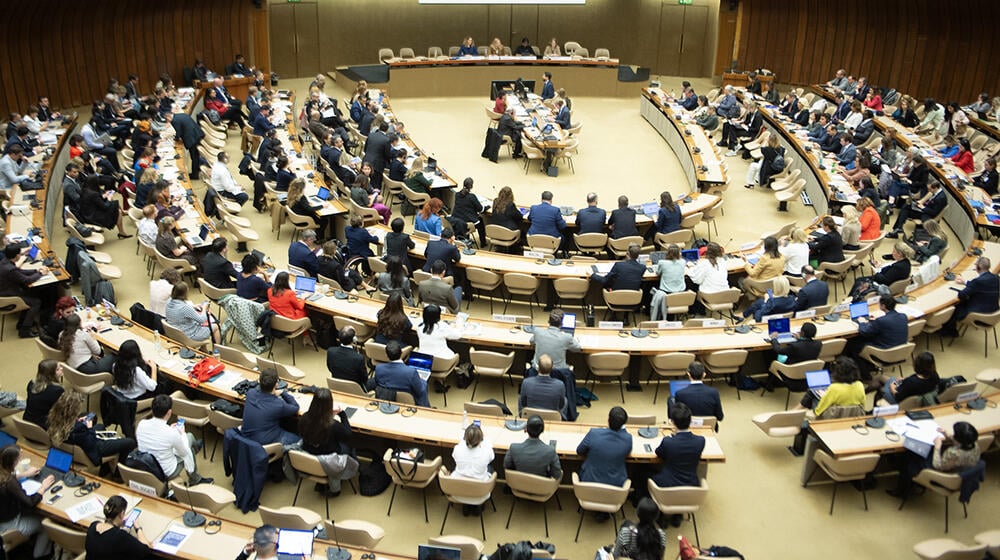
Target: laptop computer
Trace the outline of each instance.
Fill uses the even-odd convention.
[[[855,321],[862,317],[869,318],[869,307],[867,302],[859,302],[851,304],[849,310],[851,319]]]
[[[820,392],[826,389],[831,383],[829,372],[828,370],[817,370],[813,371],[808,371],[805,373],[807,386],[812,393],[818,398],[821,396]]]
[[[316,195],[309,196],[308,200],[310,203],[311,207],[321,207],[324,205],[325,201],[329,200],[331,194],[330,190],[324,187],[320,187]]]
[[[430,376],[434,358],[432,355],[419,352],[411,352],[407,361],[407,365],[415,368],[420,376],[424,381],[428,380]]]
[[[312,530],[298,530],[282,528],[278,532],[277,555],[278,560],[300,560],[304,557],[311,558],[313,553],[314,534]]]
[[[192,235],[187,238],[188,243],[193,246],[197,246],[205,244],[207,238],[210,231],[207,224],[202,224],[200,229],[198,235]]]
[[[575,333],[576,321],[576,314],[566,313],[563,317],[561,328],[561,330],[567,332],[571,335]]]
[[[694,262],[698,261],[700,257],[698,249],[686,249],[681,251],[681,255],[684,260],[690,262]]]
[[[665,258],[666,252],[664,251],[656,251],[649,254],[649,261],[651,265],[655,265],[661,260]]]
[[[36,245],[31,245],[28,253],[28,257],[30,261],[36,261],[39,254],[40,254],[40,250]]]
[[[659,204],[656,202],[647,202],[642,204],[641,209],[641,213],[647,216],[658,216]]]
[[[426,165],[424,171],[428,172],[432,172],[436,171],[437,167],[437,160],[432,157],[428,157]]]
[[[64,451],[54,448],[50,448],[44,464],[36,478],[42,480],[51,474],[55,478],[56,482],[60,482],[69,470],[72,464],[73,455]]]
[[[461,560],[461,550],[457,548],[439,546],[425,545],[418,545],[418,555],[417,560]]]
[[[691,382],[687,380],[673,380],[669,382],[670,390],[670,397],[675,398],[677,393],[681,390],[689,386]]]
[[[780,344],[788,344],[793,342],[797,339],[790,331],[790,318],[776,318],[768,320],[768,333],[777,333],[775,336],[775,340]]]
[[[310,277],[300,276],[296,276],[294,288],[298,297],[305,298],[312,296],[315,291],[317,280]]]

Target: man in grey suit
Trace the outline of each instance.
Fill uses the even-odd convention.
[[[442,260],[435,260],[431,267],[432,277],[420,283],[418,293],[421,301],[424,305],[435,304],[443,308],[447,307],[451,313],[457,313],[462,297],[461,287],[454,287],[444,280],[446,265]]]
[[[538,358],[538,375],[525,378],[522,383],[519,398],[519,413],[526,407],[542,409],[563,411],[566,399],[566,393],[565,384],[561,381],[551,377],[552,365],[552,358],[547,355],[543,355]]]
[[[537,415],[533,415],[527,420],[526,431],[529,437],[524,442],[511,444],[504,460],[504,470],[513,470],[539,476],[545,476],[561,480],[563,471],[557,453],[553,447],[538,439],[544,430],[544,421]]]
[[[552,359],[552,368],[557,369],[569,368],[566,359],[566,351],[579,352],[581,348],[579,340],[571,334],[561,330],[564,313],[563,310],[557,308],[550,313],[548,328],[544,330],[536,329],[529,342],[535,347],[535,353],[532,365],[537,369],[539,365],[539,358],[545,354]]]

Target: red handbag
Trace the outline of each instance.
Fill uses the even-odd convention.
[[[693,547],[686,538],[682,536],[678,536],[679,553],[678,556],[681,560],[694,560],[699,554],[696,548]]]
[[[213,357],[205,357],[193,367],[189,375],[189,385],[196,387],[202,383],[222,373],[225,369],[225,365],[217,359]]]

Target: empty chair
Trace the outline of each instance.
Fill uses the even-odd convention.
[[[275,526],[273,527],[286,528],[296,530],[311,530],[317,527],[322,521],[322,517],[309,509],[291,506],[286,506],[278,508],[270,508],[261,504],[259,511],[262,523]]]
[[[738,350],[725,350],[715,351],[705,355],[703,361],[707,372],[712,375],[728,375],[737,374],[747,359],[748,354],[747,350],[740,349]]]
[[[305,317],[298,319],[292,319],[278,315],[273,315],[271,322],[272,332],[276,332],[276,338],[280,337],[286,339],[291,347],[293,366],[296,362],[295,343],[295,339],[305,336],[312,340],[311,331],[311,321],[309,317]],[[273,352],[273,343],[269,355],[269,358]],[[313,345],[315,350],[315,342]]]
[[[475,382],[470,399],[474,399],[482,376],[500,378],[503,403],[506,403],[505,389],[503,377],[506,375],[512,387],[514,383],[510,370],[514,362],[515,354],[513,350],[506,354],[493,351],[478,350],[474,347],[470,347],[469,356],[475,375]]]
[[[605,48],[596,48],[594,55],[598,60],[604,60],[610,58],[610,54],[609,49]]]
[[[371,550],[377,547],[385,535],[384,529],[373,523],[361,520],[348,519],[339,521],[324,520],[324,524],[328,538],[336,538],[341,545]]]
[[[623,312],[626,324],[631,314],[633,321],[634,321],[643,297],[643,292],[640,290],[608,290],[604,289],[602,295],[609,312],[614,317],[619,312]]]
[[[463,411],[474,416],[501,417],[505,416],[504,412],[498,404],[490,404],[470,402],[465,402],[463,405]]]
[[[915,344],[910,342],[889,348],[879,348],[869,345],[864,347],[860,353],[860,357],[875,365],[880,371],[886,368],[898,367],[901,376],[903,373],[903,365],[909,361],[915,348]]]
[[[412,48],[405,47],[400,49],[399,57],[405,59],[411,59],[415,58],[415,54]]]
[[[874,470],[878,463],[880,455],[872,453],[853,455],[839,458],[835,458],[824,450],[817,450],[814,455],[815,467],[806,481],[806,485],[815,473],[817,468],[822,469],[834,482],[829,513],[832,516],[838,486],[842,482],[847,482],[864,479],[866,475]],[[863,497],[865,510],[868,511],[867,496],[865,486],[860,485]]]
[[[513,296],[518,295],[527,296],[529,307],[529,313],[533,314],[533,303],[540,303],[538,300],[537,291],[539,284],[539,278],[535,276],[520,273],[508,272],[503,275],[503,281],[509,295],[509,297],[504,307],[504,313],[506,313],[509,303],[513,300]]]
[[[742,291],[738,288],[731,288],[718,292],[706,292],[698,291],[697,298],[702,304],[709,313],[719,313],[720,317],[726,316],[734,320],[733,313],[733,309],[742,296]]]
[[[696,513],[707,497],[708,489],[707,479],[702,478],[700,486],[680,486],[664,488],[660,487],[650,477],[648,485],[650,496],[664,515],[690,514],[696,538],[696,544],[700,545],[696,519]]]
[[[3,341],[3,333],[5,329],[6,317],[16,313],[18,314],[29,309],[29,307],[22,298],[14,296],[9,296],[7,297],[0,297],[0,341]]]
[[[996,552],[988,544],[979,540],[980,535],[976,535],[977,545],[966,545],[953,539],[943,538],[925,540],[914,545],[913,552],[923,560],[981,560],[988,547],[990,548],[990,558]]]
[[[431,46],[433,47],[429,47],[427,57],[433,59],[444,57],[443,52],[441,48],[436,46]]]
[[[925,336],[925,349],[929,350],[930,341],[931,335],[938,334],[941,350],[944,351],[944,338],[940,334],[941,329],[951,318],[954,313],[955,307],[949,305],[949,307],[928,315],[924,316],[926,321],[922,332]]]
[[[581,48],[581,46],[578,42],[574,41],[567,41],[564,45],[563,53],[567,56],[572,56],[577,50]]]
[[[780,438],[795,437],[801,430],[802,423],[805,417],[806,410],[797,410],[787,411],[758,414],[752,418],[752,422],[769,437]]]
[[[551,410],[529,407],[524,407],[519,414],[523,418],[529,418],[534,415],[537,415],[545,421],[561,421],[562,419],[560,411],[556,410]]]
[[[442,458],[439,456],[429,461],[425,460],[418,463],[404,457],[393,457],[393,448],[388,448],[383,456],[383,462],[393,481],[393,489],[387,513],[390,517],[397,488],[415,488],[420,489],[422,493],[425,518],[425,522],[429,522],[427,510],[426,489],[435,479],[442,464]]]
[[[485,293],[489,299],[490,305],[490,312],[493,313],[493,295],[495,295],[503,282],[502,276],[492,271],[474,267],[470,267],[466,269],[466,276],[470,286],[470,294],[474,295],[477,291],[481,294]],[[467,303],[467,310],[471,303],[473,297],[469,296]]]
[[[671,377],[683,379],[687,376],[687,368],[695,359],[695,354],[684,352],[669,352],[655,355],[650,357],[651,372],[648,380],[652,378],[653,373],[662,378],[669,378]],[[658,396],[659,386],[660,385],[658,381],[654,395],[653,403],[655,404]]]
[[[385,62],[388,60],[396,58],[394,53],[392,49],[388,48],[380,48],[378,51],[378,60],[381,62]]]
[[[327,383],[328,387],[331,391],[345,393],[357,396],[364,397],[374,396],[374,392],[367,392],[360,386],[355,381],[339,379],[331,377],[327,377]]]
[[[554,496],[560,510],[562,509],[557,493],[560,481],[557,479],[530,474],[513,470],[509,470],[505,472],[508,486],[513,494],[513,498],[507,521],[506,528],[509,529],[509,524],[518,500],[526,500],[542,504],[546,538],[549,536],[547,517],[547,502]]]
[[[244,352],[232,347],[216,344],[213,348],[219,352],[219,356],[221,360],[234,364],[240,367],[252,370],[258,367],[255,355]]]
[[[442,546],[456,548],[461,551],[460,560],[480,560],[484,546],[483,542],[468,536],[460,535],[444,535],[437,537],[430,537],[427,542],[432,545]]]
[[[963,337],[970,328],[974,330],[982,330],[984,334],[984,357],[988,357],[988,340],[990,331],[992,331],[994,338],[995,348],[1000,348],[1000,343],[998,343],[997,326],[1000,321],[1000,311],[990,313],[983,313],[971,312],[965,317],[959,321],[958,326],[959,331]]]
[[[597,378],[616,378],[618,381],[622,402],[625,402],[624,395],[623,382],[622,378],[625,370],[628,366],[630,358],[628,354],[620,352],[599,352],[597,353],[587,354],[587,362],[592,383],[591,386],[592,391],[596,385]]]
[[[625,484],[621,487],[605,484],[589,482],[581,482],[578,473],[574,472],[572,476],[573,491],[579,505],[580,516],[574,542],[578,542],[579,535],[585,512],[596,512],[610,514],[613,521],[611,527],[614,532],[618,526],[616,513],[620,511],[628,497],[631,486],[631,479],[626,479]]]

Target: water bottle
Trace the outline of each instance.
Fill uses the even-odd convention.
[[[463,430],[467,428],[468,426],[468,412],[463,410],[462,422],[462,426]]]
[[[162,354],[162,345],[159,331],[154,331],[153,336],[154,340],[154,344],[155,350],[157,354]]]

